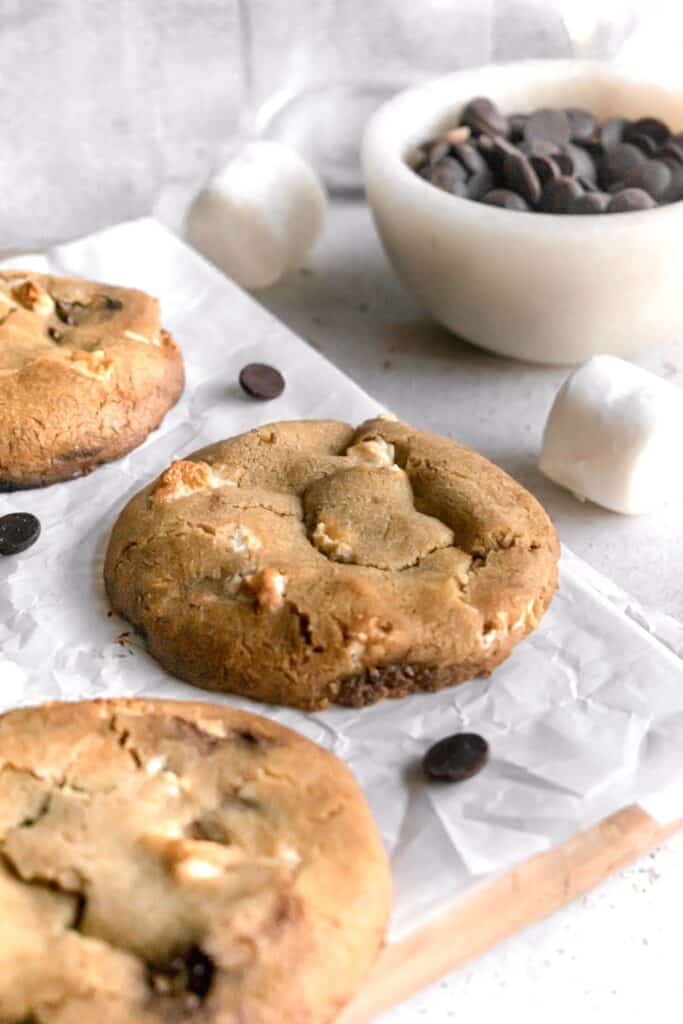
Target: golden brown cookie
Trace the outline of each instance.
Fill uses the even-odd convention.
[[[158,302],[143,292],[85,281],[18,271],[0,271],[0,491],[39,486],[85,474],[104,462],[114,460],[141,444],[180,396],[184,378],[181,354],[169,335],[160,328]]]
[[[390,875],[386,856],[367,805],[350,773],[335,757],[286,728],[251,714],[207,704],[133,700],[46,705],[0,716],[0,1020],[5,1024],[79,1024],[213,1024],[327,1024],[355,992],[373,963],[382,941],[390,905]]]
[[[152,654],[172,673],[197,685],[308,709],[323,708],[331,702],[361,705],[422,690],[433,691],[492,670],[538,624],[555,590],[559,550],[555,531],[539,503],[509,476],[476,453],[450,440],[381,417],[356,429],[335,421],[279,422],[214,445],[174,464],[127,504],[113,530],[105,565],[105,580],[112,604],[144,634]]]

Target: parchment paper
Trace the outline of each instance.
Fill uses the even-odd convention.
[[[140,449],[88,477],[40,490],[0,496],[0,513],[29,509],[40,517],[44,531],[39,542],[22,556],[0,559],[0,710],[50,699],[74,699],[138,694],[226,702],[274,717],[335,752],[353,770],[369,800],[393,863],[396,891],[392,938],[404,935],[463,896],[468,888],[590,825],[623,806],[638,800],[663,821],[683,813],[683,625],[645,610],[567,551],[563,557],[560,589],[542,625],[489,680],[476,680],[438,695],[423,695],[359,710],[337,709],[312,715],[203,693],[164,674],[123,620],[109,615],[102,582],[102,560],[109,531],[122,504],[172,460],[208,443],[274,419],[331,416],[357,422],[380,411],[379,405],[155,221],[146,219],[119,226],[21,262],[23,266],[85,276],[144,289],[161,297],[164,324],[181,343],[187,366],[187,388],[180,403]],[[457,787],[425,784],[415,766],[432,741],[461,728],[477,730],[489,739],[493,758],[481,775]],[[236,384],[239,368],[250,360],[276,364],[288,378],[285,395],[267,405],[243,397]]]

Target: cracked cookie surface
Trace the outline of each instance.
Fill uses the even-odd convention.
[[[19,271],[4,271],[0,273],[0,491],[34,487],[79,476],[136,448],[157,425],[182,392],[184,376],[181,354],[169,335],[160,328],[158,302],[143,292],[86,281]]]
[[[0,717],[0,1020],[4,1024],[70,1024],[91,1019],[104,1024],[327,1024],[358,988],[380,948],[390,905],[390,877],[386,857],[368,808],[350,773],[336,758],[286,728],[254,715],[212,705],[158,701],[123,700],[51,705],[12,712]]]
[[[539,503],[509,476],[476,453],[450,440],[380,417],[355,429],[335,421],[278,422],[214,445],[177,462],[127,504],[113,530],[105,565],[105,580],[112,604],[144,634],[151,652],[171,673],[200,686],[308,709],[323,708],[333,702],[362,706],[385,697],[438,689],[490,671],[538,624],[555,590],[559,548],[554,529]]]

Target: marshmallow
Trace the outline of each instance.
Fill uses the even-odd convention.
[[[320,234],[326,211],[326,193],[315,172],[294,150],[284,144],[267,141],[257,141],[248,144],[218,173],[208,181],[195,200],[188,215],[187,234],[192,244],[240,285],[250,288],[263,288],[275,283],[285,272],[298,266]]]
[[[590,359],[571,374],[557,394],[546,424],[539,466],[547,477],[570,490],[581,500],[588,499],[611,510],[626,514],[639,514],[653,510],[677,491],[681,491],[681,447],[683,443],[683,393],[677,387],[649,372],[616,357],[601,355]]]

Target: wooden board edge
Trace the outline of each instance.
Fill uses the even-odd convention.
[[[376,1017],[510,936],[560,909],[653,849],[683,827],[683,819],[662,827],[639,806],[631,805],[572,837],[557,847],[529,859],[475,893],[447,913],[406,938],[385,947],[364,987],[336,1020],[334,1024],[370,1024]]]

